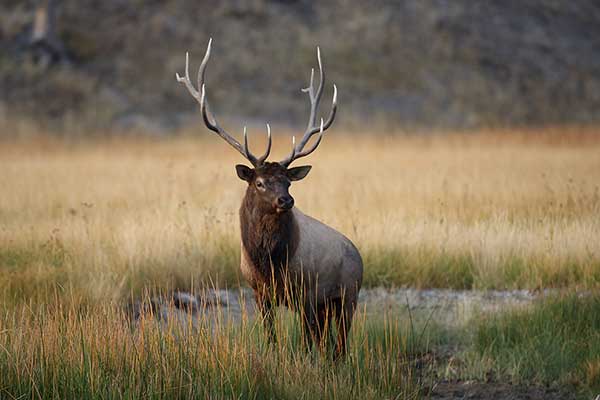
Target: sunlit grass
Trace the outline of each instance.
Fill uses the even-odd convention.
[[[365,285],[430,287],[485,288],[598,287],[600,275],[600,141],[595,133],[530,134],[514,132],[472,136],[460,135],[418,137],[354,136],[329,136],[307,162],[315,166],[306,179],[291,186],[298,207],[346,234],[357,244],[365,260]],[[58,285],[91,301],[121,298],[152,284],[189,289],[193,283],[210,282],[231,287],[244,283],[239,274],[239,232],[237,211],[246,185],[236,177],[233,166],[242,161],[235,151],[205,131],[197,136],[158,140],[114,139],[79,143],[36,139],[0,144],[0,270],[2,299],[43,298]],[[286,151],[288,143],[284,134],[276,137],[275,159]],[[262,136],[252,138],[254,148],[260,148]]]
[[[485,380],[492,377],[530,384],[546,384],[553,380],[587,390],[597,389],[600,375],[596,297],[558,300],[496,318],[483,317],[451,332],[435,325],[436,316],[414,322],[411,315],[379,312],[375,315],[357,314],[351,335],[350,356],[337,366],[317,352],[303,352],[296,318],[287,312],[277,319],[280,341],[268,345],[258,319],[244,317],[240,325],[223,321],[217,334],[205,328],[189,336],[181,324],[163,326],[150,317],[134,327],[124,312],[124,304],[151,291],[192,290],[201,286],[236,287],[245,284],[239,273],[239,232],[237,212],[245,186],[236,178],[233,166],[242,160],[221,141],[207,133],[199,136],[162,139],[125,138],[79,142],[36,139],[0,144],[0,398],[417,398],[428,391],[437,378]],[[540,288],[599,289],[600,281],[600,137],[593,132],[570,132],[561,132],[412,137],[360,136],[328,136],[307,163],[315,165],[307,179],[292,186],[298,207],[343,232],[357,244],[365,262],[364,286],[399,286],[457,288]],[[435,357],[436,348],[443,344],[459,350],[449,359]],[[276,137],[275,155],[283,155],[289,144],[283,135]]]
[[[365,398],[416,398],[431,387],[430,375],[414,368],[415,362],[437,338],[429,331],[424,333],[423,326],[409,325],[392,316],[382,316],[376,321],[368,321],[360,315],[356,318],[348,358],[336,363],[318,351],[308,352],[302,347],[299,324],[289,313],[277,319],[278,343],[266,342],[259,319],[244,318],[239,325],[222,317],[217,325],[200,324],[205,327],[190,334],[191,320],[162,325],[150,316],[135,323],[131,322],[118,304],[90,307],[23,307],[3,312],[0,319],[0,398],[153,398],[335,398],[342,399]]]
[[[530,383],[547,384],[574,385],[596,391],[600,390],[600,376],[598,368],[600,357],[600,296],[589,294],[579,296],[571,294],[566,296],[544,300],[533,309],[512,312],[482,319],[478,324],[475,341],[478,363],[486,364],[498,379],[507,379],[516,383],[526,382]]]

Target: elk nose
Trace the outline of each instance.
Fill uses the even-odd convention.
[[[277,199],[277,206],[282,209],[290,209],[294,206],[294,200],[291,196],[287,195],[283,195],[285,196],[279,196]]]

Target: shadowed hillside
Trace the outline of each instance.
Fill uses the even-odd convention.
[[[194,70],[200,61],[210,36],[214,37],[214,50],[208,72],[208,90],[214,108],[225,125],[244,119],[259,122],[267,120],[304,126],[308,99],[298,90],[306,85],[311,67],[315,65],[315,44],[321,45],[329,79],[340,89],[340,122],[347,124],[384,124],[409,128],[461,128],[521,125],[597,123],[600,113],[600,3],[589,1],[512,0],[489,2],[420,0],[416,1],[332,1],[315,5],[308,1],[121,1],[58,0],[57,31],[69,58],[46,68],[33,63],[27,41],[30,34],[34,2],[3,1],[0,10],[0,119],[8,120],[25,116],[59,127],[65,124],[98,129],[133,128],[147,131],[164,132],[195,120],[196,105],[183,87],[175,82],[175,71],[183,71],[186,50],[190,51]],[[331,85],[327,85],[323,107],[330,101]]]

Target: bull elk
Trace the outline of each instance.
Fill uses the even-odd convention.
[[[239,212],[241,229],[241,272],[252,288],[270,338],[275,339],[273,322],[275,305],[283,304],[301,313],[304,332],[310,347],[313,343],[322,344],[324,333],[331,334],[331,326],[335,320],[337,333],[335,352],[336,357],[346,353],[348,332],[350,328],[362,281],[363,267],[361,256],[351,241],[339,232],[311,217],[304,214],[294,206],[294,199],[289,192],[290,182],[304,179],[312,166],[289,167],[292,162],[315,151],[321,142],[324,132],[333,124],[337,107],[337,87],[333,85],[334,91],[331,111],[325,122],[316,123],[319,104],[323,93],[325,76],[318,46],[317,52],[320,80],[315,92],[313,68],[311,74],[309,88],[303,89],[310,97],[310,115],[306,131],[297,145],[293,136],[291,153],[280,162],[267,162],[272,143],[270,127],[267,123],[268,144],[265,153],[257,157],[250,152],[245,127],[243,146],[220,126],[209,109],[205,85],[205,71],[211,52],[211,39],[198,72],[197,88],[191,83],[189,75],[189,58],[186,52],[185,77],[176,74],[177,81],[184,84],[191,95],[199,102],[201,114],[206,127],[220,136],[252,164],[253,168],[243,165],[236,165],[237,176],[248,184]],[[313,145],[306,147],[311,138],[316,135]]]

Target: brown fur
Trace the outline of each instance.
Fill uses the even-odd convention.
[[[280,283],[288,260],[292,258],[297,248],[299,237],[297,224],[291,211],[276,212],[271,204],[262,200],[253,184],[253,179],[249,184],[240,209],[240,221],[242,241],[244,248],[253,264],[260,282],[267,284],[273,281]],[[268,163],[255,171],[255,179],[260,176],[265,177],[274,177],[281,175],[285,176],[285,168],[276,163]]]

